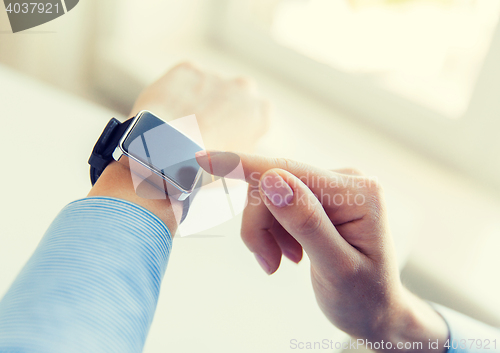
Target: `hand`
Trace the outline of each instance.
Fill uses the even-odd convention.
[[[355,170],[328,171],[286,159],[273,159],[250,155],[239,154],[249,186],[248,204],[244,211],[241,234],[244,242],[268,274],[275,272],[279,266],[282,254],[297,263],[301,260],[303,248],[310,258],[312,284],[319,306],[333,324],[355,337],[369,340],[373,342],[389,341],[395,345],[399,342],[423,342],[423,352],[427,350],[428,339],[445,341],[448,336],[448,329],[443,319],[428,305],[407,291],[401,284],[392,238],[390,234],[382,191],[376,180],[362,176]],[[200,152],[197,156],[198,163],[208,172],[222,176],[218,171],[227,170],[228,161],[234,165],[234,160],[223,153],[209,153],[211,158]]]
[[[131,116],[142,110],[149,110],[166,120],[171,120],[189,115],[196,114],[205,145],[212,148],[248,150],[252,150],[260,137],[267,131],[270,115],[270,103],[258,97],[255,84],[251,79],[239,78],[232,80],[225,80],[215,75],[204,72],[189,63],[184,63],[175,67],[156,82],[145,89],[135,103]],[[141,198],[135,192],[130,173],[126,163],[117,163],[113,162],[106,169],[88,196],[108,196],[120,198],[139,204],[160,217],[168,227],[173,235],[178,227],[174,214],[182,214],[182,207],[180,203],[174,200],[158,200]]]
[[[234,150],[251,152],[259,139],[268,129],[271,111],[270,103],[260,98],[254,81],[242,77],[231,80],[223,79],[216,75],[205,72],[189,63],[184,63],[175,67],[157,81],[144,90],[136,102],[132,111],[132,116],[143,110],[149,110],[166,120],[171,120],[194,114],[196,115],[205,146],[209,149],[226,150]]]

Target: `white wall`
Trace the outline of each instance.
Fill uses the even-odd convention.
[[[182,1],[166,0],[135,1],[131,0],[108,0],[104,2],[96,0],[82,0],[72,11],[48,23],[26,31],[12,34],[6,13],[2,2],[0,13],[0,63],[8,65],[24,73],[75,93],[91,98],[96,98],[92,91],[93,81],[103,56],[110,55],[115,45],[125,44],[131,52],[144,48],[144,44],[172,47],[202,40],[204,31],[203,27],[210,12],[206,9],[210,0],[186,0]]]

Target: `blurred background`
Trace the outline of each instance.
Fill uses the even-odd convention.
[[[51,101],[50,110],[63,101],[75,124],[93,127],[80,130],[82,156],[90,152],[91,145],[110,116],[126,117],[140,91],[174,65],[186,59],[228,77],[243,75],[255,77],[264,95],[272,100],[277,108],[270,131],[260,144],[258,153],[293,158],[328,168],[352,166],[377,177],[385,188],[394,237],[398,247],[403,279],[414,292],[429,300],[433,300],[500,327],[499,285],[497,272],[500,267],[500,0],[144,0],[82,0],[73,11],[45,25],[12,35],[5,11],[0,10],[0,84],[6,94],[17,89],[20,94],[0,97],[0,107],[25,105],[28,92],[32,107],[50,123],[42,103]],[[179,352],[205,351],[288,352],[290,340],[345,339],[318,313],[308,280],[307,258],[299,267],[283,263],[283,272],[266,279],[238,240],[239,217],[209,231],[221,238],[176,239],[162,297],[145,352],[159,352],[174,348]],[[7,217],[20,237],[1,235],[0,293],[4,292],[36,245],[45,228],[20,229],[18,224]],[[64,204],[85,194],[84,174],[78,194],[67,184],[57,184],[63,196],[52,200],[47,214],[36,226],[45,227]],[[209,268],[219,279],[211,283],[204,279]],[[228,270],[227,257],[244,263]],[[87,172],[83,156],[77,167]],[[0,118],[4,123],[13,116],[8,114]],[[29,197],[37,202],[36,190]],[[22,135],[17,130],[10,138]]]

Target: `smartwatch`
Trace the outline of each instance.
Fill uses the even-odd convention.
[[[145,181],[162,191],[170,197],[184,202],[185,211],[181,220],[185,218],[189,204],[189,197],[198,185],[202,171],[195,158],[195,153],[204,150],[201,146],[177,129],[149,111],[141,111],[134,117],[122,123],[113,118],[109,121],[94,147],[88,162],[90,166],[90,176],[92,185],[94,185],[108,164],[114,160],[120,163],[124,156],[128,158],[130,169],[141,181]]]

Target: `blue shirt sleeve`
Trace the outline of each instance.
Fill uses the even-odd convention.
[[[433,306],[444,319],[449,327],[450,335],[448,342],[449,347],[447,353],[474,353],[478,352],[491,353],[495,353],[500,352],[500,330],[491,326],[485,324],[448,308],[436,304],[432,304]]]
[[[172,244],[170,232],[161,220],[145,209],[132,203],[117,199],[96,197],[83,199],[72,203],[63,209],[50,226],[34,253],[0,302],[0,352],[51,353],[91,352],[95,353],[126,352],[141,352],[156,308],[162,278],[166,268]]]

